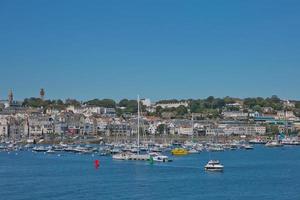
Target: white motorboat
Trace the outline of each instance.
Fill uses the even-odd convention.
[[[286,138],[284,139],[283,139],[281,143],[284,145],[300,145],[300,143],[297,138]]]
[[[283,144],[278,141],[271,141],[265,144],[267,145],[264,146],[269,147],[280,147],[285,146]]]
[[[191,149],[187,152],[189,152],[189,154],[196,154],[200,152],[195,149]]]
[[[264,140],[257,138],[255,139],[253,139],[248,142],[251,144],[264,144],[268,143]]]
[[[169,162],[169,160],[168,156],[160,155],[156,156],[154,156],[153,159],[153,161],[158,162]]]
[[[128,154],[124,153],[120,153],[119,154],[115,154],[111,157],[115,160],[128,160]]]
[[[244,146],[245,151],[246,150],[253,150],[254,148],[252,145],[246,144]]]
[[[47,151],[46,152],[46,153],[51,154],[55,154],[56,152],[54,150],[50,149]]]
[[[43,146],[37,146],[32,149],[32,150],[36,152],[45,152],[49,150],[50,149]]]
[[[220,163],[218,160],[210,160],[207,164],[206,166],[205,164],[205,170],[208,171],[222,172],[224,170],[224,166],[221,164]]]
[[[162,155],[158,153],[154,152],[153,152],[149,154],[150,156],[153,160],[153,161],[158,162],[171,162],[171,160],[169,160],[168,156]]]

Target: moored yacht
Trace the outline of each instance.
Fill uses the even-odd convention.
[[[32,149],[32,150],[36,152],[45,152],[49,150],[51,148],[48,148],[44,146],[37,146]]]
[[[257,138],[256,139],[250,140],[249,143],[252,144],[264,144],[268,143],[264,140]]]
[[[191,149],[187,152],[190,154],[195,154],[199,153],[199,151],[195,149]]]
[[[281,143],[284,145],[300,145],[300,143],[297,138],[284,138]]]
[[[268,144],[267,142],[265,146],[268,147],[280,147],[285,146],[283,144],[278,141],[269,141]]]
[[[56,152],[54,150],[50,149],[46,151],[46,153],[51,154],[55,154]]]
[[[245,150],[253,150],[254,148],[252,145],[248,144],[244,144],[243,146]]]
[[[111,157],[115,160],[128,160],[128,158],[129,154],[125,153],[118,153],[120,154],[115,154]]]

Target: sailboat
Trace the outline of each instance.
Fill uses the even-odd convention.
[[[122,153],[114,155],[113,154],[113,159],[120,160],[135,160],[146,161],[150,159],[150,155],[148,154],[140,154],[140,100],[139,95],[137,99],[138,107],[138,115],[137,122],[138,120],[137,133],[137,151],[136,149],[135,153]]]

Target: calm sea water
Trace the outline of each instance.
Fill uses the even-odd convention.
[[[114,161],[109,157],[93,157],[89,155],[64,154],[60,158],[56,155],[46,155],[42,153],[21,152],[8,154],[4,152],[0,153],[0,199],[7,200],[42,200],[46,199],[67,200],[88,199],[86,200],[103,199],[185,199],[225,200],[236,199],[251,200],[255,199],[264,200],[300,200],[300,147],[289,147],[269,149],[261,146],[256,146],[255,150],[249,151],[231,151],[220,153],[212,153],[211,157],[220,160],[225,166],[225,171],[221,173],[206,173],[203,168],[209,158],[208,153],[204,153],[182,157],[176,157],[172,163],[151,165],[146,162],[122,161]],[[95,159],[100,159],[100,168],[96,170],[93,163]]]

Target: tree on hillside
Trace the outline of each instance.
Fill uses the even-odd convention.
[[[67,99],[65,102],[66,106],[71,106],[80,107],[81,105],[81,103],[75,99]]]
[[[182,105],[176,108],[176,112],[177,116],[183,116],[188,113],[188,109],[184,106]]]
[[[116,102],[114,100],[110,99],[101,99],[103,100],[96,99],[92,99],[94,100],[87,101],[86,104],[92,106],[104,107],[109,108],[115,108],[116,106]]]

